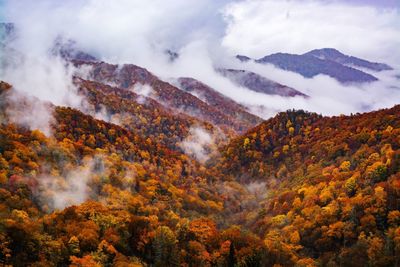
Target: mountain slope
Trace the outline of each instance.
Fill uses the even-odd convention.
[[[19,103],[8,101],[8,94],[13,93],[12,86],[1,82],[0,114],[2,118],[0,125],[0,197],[1,201],[0,226],[0,262],[17,266],[32,264],[43,266],[65,265],[106,266],[112,265],[133,266],[163,265],[169,261],[199,266],[215,264],[226,265],[229,254],[229,246],[235,240],[235,250],[238,254],[235,259],[248,262],[263,250],[261,239],[236,227],[231,228],[215,222],[224,208],[223,185],[219,181],[220,174],[208,169],[185,155],[160,145],[157,139],[150,136],[144,140],[134,129],[130,130],[94,118],[77,110],[63,107],[52,107],[54,117],[53,136],[47,137],[37,130],[31,131],[21,125],[12,123],[7,114],[15,103],[21,108],[30,103],[27,99]],[[168,249],[174,256],[173,260],[166,255],[155,256],[164,249]],[[243,190],[237,185],[231,191],[243,196]],[[107,87],[98,90],[105,91],[114,89]]]
[[[337,80],[342,83],[349,83],[353,82],[357,83],[378,81],[377,78],[361,71],[341,64],[334,61],[322,59],[307,54],[301,55],[282,53],[276,53],[256,60],[257,63],[265,64],[267,63],[272,64],[281,69],[298,73],[307,78],[311,78],[319,74],[324,74],[336,79]]]
[[[316,49],[308,52],[303,55],[310,55],[318,58],[324,60],[328,60],[336,62],[343,65],[358,67],[369,69],[375,71],[393,70],[392,68],[386,64],[382,63],[370,62],[366,60],[351,56],[346,55],[335,49],[331,48],[325,48],[321,49]]]
[[[235,83],[239,85],[247,88],[253,91],[271,95],[277,95],[285,97],[289,97],[300,96],[306,97],[306,95],[294,89],[289,87],[270,80],[260,75],[253,72],[243,70],[227,69],[220,69],[219,72],[224,76],[228,78]]]
[[[76,42],[72,40],[64,40],[61,38],[59,38],[55,40],[54,45],[52,49],[52,54],[61,56],[64,60],[71,61],[75,60],[77,61],[94,62],[99,61],[96,57],[90,54],[80,50]]]
[[[221,94],[216,91],[203,83],[192,78],[179,78],[178,80],[180,88],[202,99],[211,106],[218,107],[218,109],[226,115],[230,116],[232,119],[237,120],[244,125],[244,129],[248,127],[249,129],[262,121],[263,120],[258,117],[246,111],[245,107],[241,105]]]
[[[229,131],[236,131],[240,132],[248,129],[242,122],[223,113],[217,106],[209,105],[191,94],[179,89],[172,85],[163,81],[145,69],[134,65],[126,65],[120,66],[103,63],[91,63],[75,61],[76,64],[82,64],[91,66],[92,68],[89,75],[89,79],[99,82],[114,85],[123,89],[135,90],[135,86],[142,87],[144,84],[149,86],[148,94],[156,101],[176,112],[184,113],[188,115],[210,123]],[[254,125],[254,123],[245,121],[246,125]],[[254,116],[248,116],[249,119],[254,120]],[[242,120],[247,119],[242,117]]]
[[[161,132],[169,128],[174,134],[166,133],[165,143],[182,129],[170,129],[174,119],[177,127],[188,125],[195,119],[185,115],[168,114],[169,110],[150,98],[145,98],[147,105],[136,102],[137,94],[125,89],[76,78],[81,93],[87,96],[90,106],[106,106],[111,114],[138,113],[136,119],[149,119],[148,132],[144,124],[128,121],[121,126],[96,119],[75,109],[46,105],[53,113],[52,136],[46,136],[38,130],[30,130],[9,117],[14,105],[23,110],[30,104],[28,97],[23,95],[20,102],[9,101],[14,88],[5,83],[0,83],[0,235],[0,264],[19,266],[31,265],[42,266],[228,266],[234,261],[239,266],[374,266],[395,266],[400,259],[400,106],[354,116],[326,117],[302,111],[283,112],[253,128],[219,149],[220,153],[204,164],[162,144]],[[196,81],[182,79],[189,82],[188,91],[204,90],[210,98],[215,92]],[[159,128],[155,114],[170,127]]]
[[[12,23],[0,23],[0,41],[7,41],[11,39],[15,36],[15,25]]]
[[[394,266],[399,259],[396,248],[400,235],[400,144],[400,105],[392,108],[353,116],[325,117],[302,111],[288,111],[264,122],[244,135],[234,140],[220,152],[223,154],[215,168],[224,172],[227,176],[243,183],[251,182],[259,187],[266,187],[268,192],[257,214],[248,221],[247,225],[260,236],[266,236],[265,241],[271,249],[280,249],[283,254],[289,257],[297,255],[310,256],[309,262],[318,266],[368,266]],[[243,211],[241,217],[250,215]]]
[[[320,115],[303,111],[290,111],[278,114],[277,116],[262,123],[239,138],[235,138],[229,146],[224,151],[229,151],[229,156],[226,161],[236,170],[245,169],[252,164],[258,164],[261,162],[256,158],[260,156],[267,165],[272,164],[276,167],[271,169],[270,175],[274,176],[273,170],[282,163],[282,160],[289,160],[295,153],[302,157],[314,157],[317,161],[329,160],[329,162],[335,162],[346,155],[350,156],[358,149],[368,142],[382,146],[388,144],[397,149],[400,145],[396,143],[396,135],[390,137],[390,133],[394,134],[398,134],[397,130],[392,133],[392,129],[400,128],[400,118],[399,120],[400,105],[395,107],[378,111],[350,116],[328,117],[323,117]],[[333,151],[326,151],[323,147],[317,148],[318,143],[324,143],[327,142],[332,146]],[[293,154],[287,155],[285,149],[291,149],[292,145],[294,150]],[[382,143],[382,134],[385,133],[387,143]],[[304,162],[296,162],[292,167],[301,166]],[[243,160],[238,164],[232,157]],[[228,173],[234,169],[224,167]],[[245,153],[247,149],[253,152],[248,155]]]
[[[161,144],[175,150],[180,150],[179,145],[188,135],[191,127],[202,127],[212,133],[214,129],[212,125],[195,118],[182,113],[176,113],[171,109],[160,104],[151,98],[140,95],[128,90],[110,86],[100,83],[76,78],[75,82],[79,87],[81,92],[92,106],[92,108],[88,109],[87,113],[92,114],[104,120],[112,122],[134,132],[144,138],[155,138],[158,144]]]

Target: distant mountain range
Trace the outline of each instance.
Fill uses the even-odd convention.
[[[300,96],[306,97],[306,95],[293,88],[278,83],[274,81],[268,79],[256,73],[244,70],[228,69],[219,69],[219,71],[223,76],[228,78],[237,85],[245,87],[253,91],[270,95],[277,95],[285,97],[289,97]]]
[[[233,108],[227,97],[221,98],[218,92],[218,88],[211,88],[202,82],[190,78],[180,79],[180,90],[175,90],[175,86],[160,80],[145,69],[132,65],[125,65],[119,72],[116,65],[107,65],[89,52],[82,50],[77,42],[59,37],[55,41],[50,53],[61,57],[68,61],[83,62],[93,64],[95,81],[100,82],[111,82],[121,88],[129,88],[137,82],[152,85],[152,81],[158,80],[160,84],[165,83],[164,90],[158,90],[157,95],[176,109],[193,110],[204,119],[220,126],[230,128],[240,132],[254,125],[259,118],[249,117],[245,108],[236,106],[234,111],[242,114],[236,118],[229,108]],[[372,62],[355,57],[346,55],[333,48],[314,49],[301,55],[282,53],[272,54],[253,61],[262,64],[272,64],[281,69],[298,73],[307,78],[311,78],[321,74],[329,76],[344,84],[351,83],[358,83],[373,82],[379,79],[363,70],[370,70],[375,72],[393,69],[386,64]],[[234,69],[229,66],[225,66],[216,70],[220,75],[228,79],[237,85],[258,93],[288,97],[309,97],[296,89],[266,78],[259,74],[243,69]],[[13,23],[0,23],[0,45],[7,55],[1,64],[5,66],[14,62],[19,55],[18,51],[14,49],[9,41],[17,35],[18,30]],[[179,53],[167,49],[165,53],[171,63],[179,58]],[[199,100],[192,95],[184,92],[193,87],[194,93],[206,98]],[[243,62],[254,60],[247,56],[238,55],[237,59]],[[218,110],[222,103],[225,109],[229,106],[228,110]],[[183,93],[184,97],[178,95]],[[166,88],[171,88],[169,92]]]
[[[15,30],[15,27],[13,23],[0,23],[0,40],[4,40],[6,38],[12,37],[13,34]]]
[[[346,55],[335,49],[331,48],[325,48],[323,49],[316,49],[309,52],[303,55],[310,55],[318,58],[323,60],[327,60],[334,61],[340,64],[350,66],[363,68],[375,71],[393,70],[389,65],[382,63],[370,62],[366,60],[351,56]]]
[[[178,79],[179,88],[195,96],[196,96],[209,105],[214,107],[218,107],[219,112],[223,112],[224,116],[232,117],[232,121],[237,121],[236,123],[240,122],[240,125],[243,125],[242,128],[248,127],[250,125],[254,125],[260,122],[260,118],[257,117],[247,111],[243,106],[222,94],[205,84],[197,80],[192,78],[183,77]]]
[[[81,51],[78,47],[76,42],[72,40],[64,40],[61,38],[57,38],[55,42],[54,46],[52,50],[52,54],[59,55],[66,60],[79,60],[83,61],[92,62],[99,61],[96,57],[88,53]]]
[[[318,109],[320,105],[335,105],[338,101],[329,101],[330,94],[307,96],[295,89],[273,81],[251,71],[226,66],[202,81],[189,77],[160,77],[151,71],[133,64],[113,64],[101,61],[74,42],[60,37],[40,55],[30,49],[19,51],[12,41],[0,41],[0,266],[129,266],[133,267],[160,266],[356,266],[400,266],[400,105],[371,112],[326,117],[302,110],[289,110],[265,120],[252,113],[301,106]],[[347,56],[334,49],[321,49],[301,55],[275,54],[257,60],[259,64],[272,63],[284,69],[298,72],[308,78],[323,73],[344,82],[371,82],[377,78],[354,67],[376,71],[389,70],[389,66]],[[235,86],[224,83],[229,88],[210,87],[213,79],[224,79],[246,89],[236,94],[241,98],[231,98]],[[398,101],[393,93],[382,92],[373,84],[377,99],[375,104],[388,106],[387,95]],[[345,114],[351,110],[346,104],[357,107],[352,99],[339,104]],[[164,52],[171,62],[178,59],[179,54],[169,50]],[[256,101],[244,101],[250,90],[257,92]],[[53,95],[76,101],[61,101],[47,102]],[[190,69],[205,73],[193,59]],[[252,59],[241,55],[240,60],[247,61]],[[282,96],[263,98],[263,94]],[[367,88],[361,96],[369,96]],[[347,92],[358,88],[348,87]]]
[[[220,94],[211,88],[194,79],[180,79],[182,90],[171,84],[160,79],[146,69],[132,64],[118,65],[108,64],[104,62],[93,62],[73,60],[76,66],[85,66],[90,67],[88,80],[96,82],[100,84],[111,85],[117,88],[133,92],[135,87],[146,85],[150,86],[151,96],[146,98],[158,102],[161,106],[165,106],[177,113],[185,114],[190,117],[213,124],[219,127],[230,131],[243,132],[262,121],[259,117],[247,112],[245,107]],[[195,89],[197,90],[197,95],[190,91]]]
[[[376,71],[391,70],[392,68],[386,64],[380,63],[370,62],[366,60],[346,55],[335,49],[329,48],[322,49],[316,49],[301,55],[284,53],[275,53],[255,60],[255,62],[262,64],[272,64],[277,67],[284,70],[295,72],[306,78],[312,78],[319,74],[323,74],[331,77],[342,83],[360,83],[378,81],[377,77],[356,68],[370,69],[368,70]],[[250,60],[250,58],[239,54],[236,58],[243,62]]]

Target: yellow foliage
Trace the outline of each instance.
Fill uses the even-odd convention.
[[[29,216],[27,212],[26,211],[14,209],[13,211],[12,209],[12,217],[18,220],[18,221],[25,222],[28,220],[29,220]]]
[[[351,163],[349,162],[351,161],[346,161],[342,162],[339,168],[341,169],[339,170],[346,172],[350,170]]]
[[[250,139],[249,138],[245,138],[243,144],[243,148],[246,149],[247,149],[250,143]]]
[[[288,154],[287,153],[289,150],[289,145],[284,145],[282,149],[282,151],[284,154]]]
[[[388,223],[393,226],[399,226],[400,224],[400,211],[396,210],[392,210],[394,211],[390,211],[388,215]]]
[[[349,192],[349,194],[355,192],[357,184],[356,177],[355,179],[354,174],[352,177],[346,180],[345,184],[345,188],[348,194]]]
[[[300,241],[300,235],[298,231],[294,231],[294,232],[290,234],[290,238],[289,239],[292,244],[298,244]]]
[[[275,226],[282,226],[286,224],[287,223],[287,219],[286,215],[281,214],[283,215],[278,215],[271,218],[271,223]]]
[[[295,130],[293,127],[291,127],[287,130],[289,131],[289,135],[293,135]]]
[[[0,184],[6,184],[8,180],[7,176],[5,171],[1,171],[0,174]]]

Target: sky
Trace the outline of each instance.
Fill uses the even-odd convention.
[[[300,108],[328,115],[345,114],[391,106],[400,102],[399,81],[392,77],[399,73],[400,51],[400,9],[398,0],[253,0],[150,0],[78,0],[62,1],[40,0],[0,0],[0,9],[6,21],[15,23],[18,29],[18,38],[11,43],[15,49],[29,55],[29,59],[11,68],[0,70],[0,78],[10,81],[20,90],[56,104],[79,105],[79,101],[74,101],[73,85],[69,82],[74,70],[64,68],[64,64],[57,59],[51,57],[48,52],[53,47],[55,38],[74,39],[81,49],[111,63],[131,63],[147,68],[165,80],[185,76],[197,78],[224,94],[245,105],[266,118],[280,111],[292,108]],[[243,54],[255,58],[278,52],[301,53],[324,47],[333,47],[347,54],[373,61],[389,63],[396,71],[379,74],[382,81],[366,86],[344,86],[325,76],[309,79],[268,66],[253,64],[241,64],[234,60],[235,54]],[[312,96],[309,101],[299,98],[286,99],[261,95],[236,86],[215,72],[215,67],[232,67],[254,71],[268,78],[290,86]],[[165,54],[166,48],[180,53],[180,58],[171,64]]]
[[[282,52],[297,53],[303,53],[316,48],[333,47],[348,54],[378,61],[383,61],[394,64],[398,64],[400,57],[399,49],[400,45],[400,19],[399,8],[395,8],[389,1],[370,1],[373,5],[365,1],[260,1],[255,0],[234,3],[227,6],[224,13],[228,22],[226,33],[223,39],[223,45],[233,52],[247,55],[258,58],[270,53]]]
[[[241,53],[256,57],[260,57],[272,52],[284,52],[301,53],[311,49],[323,47],[333,47],[350,54],[377,60],[400,62],[400,52],[392,54],[394,48],[400,46],[400,2],[396,0],[323,0],[318,1],[306,0],[247,0],[239,1],[219,0],[215,1],[207,0],[134,1],[120,0],[114,1],[96,0],[81,0],[59,1],[39,0],[35,1],[23,0],[0,0],[1,9],[5,15],[5,20],[28,26],[32,25],[36,27],[29,30],[39,36],[45,32],[45,41],[61,32],[81,41],[85,45],[91,48],[102,42],[106,44],[105,51],[96,51],[106,56],[117,58],[114,48],[121,53],[121,57],[131,60],[132,52],[127,52],[123,45],[141,42],[161,50],[165,48],[177,50],[195,39],[202,40],[206,39],[210,42],[221,42],[223,49],[232,54]],[[122,46],[108,44],[110,38]],[[135,57],[143,55],[141,50]]]
[[[400,1],[396,0],[267,0],[189,0],[153,1],[123,0],[112,1],[100,0],[79,0],[61,1],[39,0],[35,1],[23,0],[0,0],[0,6],[5,16],[5,20],[17,23],[26,29],[25,34],[32,38],[34,34],[45,42],[51,42],[55,35],[62,33],[81,42],[83,46],[91,49],[105,57],[117,60],[134,60],[140,63],[147,60],[147,53],[154,53],[154,49],[159,51],[165,49],[178,50],[194,40],[204,40],[213,45],[217,44],[230,54],[240,53],[255,57],[262,57],[269,53],[281,52],[302,53],[315,48],[334,47],[346,53],[374,60],[379,60],[395,64],[400,61],[400,53],[396,47],[400,47]],[[130,45],[136,50],[136,56],[131,50]]]
[[[398,0],[342,0],[343,3],[350,3],[358,5],[367,5],[384,8],[394,8],[399,7],[400,3]]]

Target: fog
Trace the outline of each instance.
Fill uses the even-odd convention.
[[[328,115],[348,114],[392,106],[400,102],[399,78],[400,46],[400,11],[392,6],[354,5],[354,1],[297,1],[245,0],[239,1],[190,0],[154,1],[122,0],[111,1],[100,0],[53,1],[49,0],[6,0],[0,7],[5,21],[16,23],[16,36],[4,45],[0,44],[0,79],[12,84],[16,92],[7,96],[12,106],[7,112],[13,122],[43,131],[47,136],[51,135],[52,109],[50,104],[74,107],[99,119],[119,124],[126,114],[109,114],[105,106],[97,111],[81,96],[72,81],[74,75],[86,77],[89,72],[87,66],[78,69],[64,59],[54,50],[56,40],[75,40],[77,48],[106,62],[119,64],[130,63],[146,68],[167,82],[180,77],[193,77],[247,107],[252,112],[266,119],[288,109],[302,109]],[[256,58],[277,52],[304,53],[310,49],[333,47],[345,53],[371,60],[390,64],[395,70],[372,74],[381,80],[368,84],[344,85],[327,76],[319,75],[311,79],[267,65],[258,64],[252,61],[244,63],[235,59],[236,53]],[[89,184],[93,167],[92,159],[88,159],[77,169],[61,175],[41,177],[40,198],[52,209],[59,209],[85,201],[90,195]],[[311,97],[281,97],[254,92],[236,85],[216,72],[216,68],[232,68],[249,70],[300,91]],[[200,126],[192,126],[187,137],[180,144],[185,153],[204,163],[216,151],[215,147],[222,135],[217,132],[210,133]],[[154,95],[151,86],[138,84],[130,89],[139,94],[138,101],[142,103]],[[246,188],[251,194],[258,195],[265,193],[265,183],[250,183]],[[167,50],[179,53],[179,57],[171,62]],[[248,203],[254,203],[253,196]]]
[[[250,111],[267,118],[287,109],[303,109],[327,115],[347,114],[392,106],[400,100],[397,75],[400,53],[397,48],[400,44],[399,9],[390,6],[356,5],[340,1],[210,1],[180,0],[166,1],[156,0],[148,2],[120,0],[111,2],[104,0],[82,0],[57,3],[45,0],[35,1],[5,1],[4,8],[5,20],[15,23],[18,37],[8,45],[25,55],[22,61],[15,60],[0,70],[0,78],[14,85],[17,90],[56,104],[81,108],[84,103],[71,81],[71,76],[78,71],[52,52],[55,39],[74,40],[80,49],[110,63],[132,63],[146,68],[165,80],[180,77],[193,77],[248,107]],[[330,77],[320,75],[309,80],[297,74],[277,69],[270,65],[263,65],[252,62],[241,63],[233,58],[238,52],[255,58],[276,52],[303,53],[313,48],[334,47],[348,54],[391,64],[397,70],[373,74],[382,80],[370,84],[345,86]],[[250,70],[280,83],[294,88],[310,96],[310,98],[296,97],[288,98],[257,93],[235,85],[214,70],[220,67],[226,67]],[[179,57],[171,62],[165,50],[171,50],[179,53]],[[152,92],[145,87],[141,94],[145,95]]]
[[[77,205],[83,202],[89,198],[91,190],[88,184],[93,174],[94,160],[91,158],[85,158],[83,161],[84,164],[73,170],[60,176],[42,176],[39,180],[39,188],[37,196],[44,205],[44,208],[49,210],[58,209],[63,209],[66,207],[73,205]]]
[[[194,127],[194,126],[189,129],[189,135],[180,144],[180,146],[185,153],[193,157],[198,161],[203,163],[209,159],[212,152],[211,150],[215,144],[213,136],[208,131],[201,127]]]
[[[332,1],[328,0],[314,1],[301,0],[295,1],[253,0],[251,1],[240,1],[231,3],[225,6],[223,13],[228,24],[222,43],[225,48],[235,53],[242,54],[255,58],[259,58],[271,53],[281,52],[296,53],[303,53],[316,48],[333,47],[345,53],[375,61],[383,61],[393,65],[400,63],[400,52],[398,48],[400,44],[400,5],[383,5],[384,1],[363,1],[363,5],[355,5],[356,0],[346,1]]]

